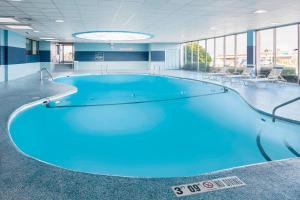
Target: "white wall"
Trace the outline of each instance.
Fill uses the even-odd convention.
[[[150,63],[146,62],[129,62],[123,61],[121,62],[78,62],[78,66],[75,66],[75,70],[85,71],[86,70],[90,70],[94,71],[105,72],[106,70],[110,72],[113,71],[144,71],[149,69],[148,64]]]
[[[80,61],[74,66],[75,70],[88,71],[86,70],[99,71],[106,71],[106,67],[109,71],[142,71],[149,70],[149,62],[147,61],[107,61],[103,62],[91,61]],[[122,52],[148,52],[149,50],[149,45],[147,44],[115,44],[113,45],[101,43],[75,43],[74,46],[74,50],[77,51],[85,51],[89,52],[89,51]]]
[[[5,78],[5,73],[4,66],[1,66],[0,64],[0,82],[4,82]]]
[[[5,72],[4,67],[5,66],[1,65],[1,61],[0,64],[0,82],[3,82],[5,79]],[[3,46],[4,46],[4,37],[3,30],[0,29],[0,47]],[[1,54],[0,57],[1,55],[0,59],[2,59],[1,57],[3,56],[3,52],[1,52],[2,49],[0,50]]]
[[[40,69],[40,63],[38,62],[36,63],[27,63],[23,64],[9,65],[8,76],[8,80],[13,80],[30,75],[34,73],[37,73]]]
[[[31,63],[9,64],[7,68],[8,70],[8,81],[23,77],[29,75],[36,73],[40,70],[40,63],[38,62],[34,62],[32,63]],[[12,31],[8,31],[8,46],[10,47],[14,47],[22,49],[25,51],[26,45],[26,38],[23,36],[17,33]],[[5,71],[5,67],[1,65],[0,70],[0,81],[4,81]],[[1,30],[1,38],[0,36],[1,41],[1,45],[4,46],[5,45],[4,38],[3,30]],[[12,54],[8,55],[8,57],[10,57],[14,58],[13,52]],[[24,62],[26,57],[25,53],[21,55],[24,56]]]
[[[152,70],[156,70],[173,69],[179,69],[180,65],[180,44],[174,43],[153,43],[149,45],[150,52],[151,51],[165,51],[165,60],[164,62],[158,61],[151,61],[150,66]]]

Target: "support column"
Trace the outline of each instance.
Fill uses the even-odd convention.
[[[257,72],[256,59],[256,50],[255,35],[255,31],[253,30],[247,32],[247,67],[252,67],[254,66]]]
[[[298,24],[298,82],[300,85],[300,24]]]
[[[4,78],[5,82],[7,82],[9,78],[8,75],[8,30],[4,30],[4,71],[5,75]]]

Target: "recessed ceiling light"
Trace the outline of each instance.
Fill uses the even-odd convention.
[[[267,10],[261,9],[254,11],[254,14],[262,14],[267,12]]]
[[[17,2],[21,2],[23,0],[12,0],[10,1]]]
[[[25,30],[29,30],[32,29],[30,26],[26,25],[6,25],[6,27],[13,29]]]
[[[275,26],[280,24],[276,22],[273,22],[270,24]]]
[[[55,21],[58,23],[63,23],[64,21],[65,20],[61,20],[59,19]]]
[[[93,31],[91,32],[85,32],[77,33],[73,34],[73,36],[78,38],[83,39],[99,41],[127,41],[144,40],[148,39],[153,38],[153,36],[149,34],[143,33],[134,32],[122,31]]]
[[[59,40],[54,40],[56,39],[52,40],[46,40],[44,41],[53,42],[59,42]]]
[[[43,37],[45,38],[39,38],[42,40],[54,40],[56,38],[47,37]]]
[[[20,23],[20,22],[11,17],[0,17],[0,23]]]
[[[39,33],[41,31],[36,30],[32,31],[35,33]]]

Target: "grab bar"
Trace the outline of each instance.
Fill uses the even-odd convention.
[[[278,109],[285,106],[295,102],[299,100],[300,100],[300,95],[299,97],[292,99],[288,101],[277,106],[273,109],[272,114],[273,121],[274,123],[276,118],[275,114]]]
[[[44,69],[43,67],[40,71],[40,80],[43,80],[43,71],[46,71],[51,80],[53,81],[53,77],[51,73],[47,70],[48,69],[44,67]]]

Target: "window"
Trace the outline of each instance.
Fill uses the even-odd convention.
[[[201,40],[203,41],[199,41],[198,46],[199,44],[198,58],[199,56],[199,70],[203,72],[207,71],[206,70],[206,59],[207,59],[206,57],[207,55],[205,47],[205,40]]]
[[[236,67],[240,68],[244,68],[247,67],[247,34],[245,33],[241,34],[238,34],[236,40],[237,41],[236,48]]]
[[[187,68],[191,68],[192,60],[192,48],[191,43],[188,43],[186,47],[186,55],[187,59],[186,62]]]
[[[192,70],[197,70],[199,69],[198,62],[199,57],[198,53],[199,49],[198,42],[193,42],[192,45],[192,60],[193,58],[192,66]]]
[[[26,42],[26,54],[29,55],[38,55],[39,53],[39,42],[34,40],[28,39],[27,37]]]
[[[236,66],[235,59],[235,35],[230,35],[232,36],[227,36],[225,39],[226,43],[225,58],[225,66],[228,67],[234,67]]]
[[[215,63],[215,67],[221,68],[219,67],[224,67],[224,37],[219,37],[221,38],[216,38],[216,48]]]
[[[63,43],[65,44],[61,44],[59,45],[60,47],[60,55],[59,53],[60,59],[60,63],[72,63],[73,61],[73,44]]]
[[[283,76],[290,81],[295,82],[297,82],[297,77],[299,73],[298,70],[298,25],[292,25],[294,26],[289,26],[278,28],[276,30],[276,65],[279,65],[284,67]]]
[[[273,39],[274,33],[274,29],[267,29],[269,30],[264,30],[257,32],[257,42],[258,42],[257,46],[258,60],[257,59],[258,74],[266,74],[272,70],[274,63],[274,43]]]
[[[214,62],[215,57],[214,52],[215,52],[214,39],[208,39],[207,42],[207,55],[208,57],[207,62],[207,66],[212,67],[215,65]]]
[[[192,55],[192,43],[186,43],[185,46],[185,59],[184,66],[183,68],[188,70],[192,69],[193,56]]]

